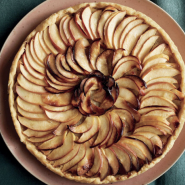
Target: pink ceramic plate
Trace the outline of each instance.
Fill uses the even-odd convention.
[[[33,156],[28,152],[24,144],[20,143],[19,139],[15,131],[11,117],[9,112],[7,91],[8,77],[11,62],[21,44],[26,37],[41,21],[45,19],[53,13],[57,11],[80,3],[87,2],[94,2],[91,0],[76,0],[74,3],[74,0],[48,0],[37,7],[24,17],[18,24],[14,29],[9,36],[2,49],[0,59],[0,127],[1,133],[8,147],[17,160],[32,174],[39,179],[47,184],[54,185],[74,185],[81,184],[60,177],[47,169]],[[117,3],[133,8],[144,13],[150,17],[158,23],[170,36],[177,46],[185,62],[185,52],[183,51],[185,47],[185,37],[184,33],[175,21],[166,13],[160,8],[154,4],[149,1],[145,0],[112,0]],[[183,152],[185,147],[185,143],[183,137],[185,134],[185,126],[171,151],[167,154],[163,160],[151,169],[144,173],[138,176],[131,179],[125,181],[124,185],[132,185],[145,184],[149,183],[154,180],[160,176],[173,165]],[[123,184],[123,182],[114,183],[118,185]],[[112,1],[110,0],[106,0],[106,1]]]

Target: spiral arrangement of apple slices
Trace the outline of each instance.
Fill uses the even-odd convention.
[[[100,9],[92,9],[89,5],[72,15],[67,14],[62,17],[59,24],[53,24],[43,31],[37,33],[26,46],[25,51],[19,63],[19,72],[16,85],[18,119],[23,128],[23,133],[29,142],[33,143],[46,157],[48,161],[52,161],[53,167],[60,168],[61,172],[67,172],[88,177],[99,177],[102,182],[108,175],[127,174],[133,170],[139,171],[144,164],[151,162],[153,158],[161,155],[169,137],[173,134],[179,123],[177,115],[181,101],[184,97],[178,89],[181,77],[178,65],[175,61],[169,47],[163,42],[162,38],[156,29],[151,27],[141,19],[134,16],[129,16],[126,11],[122,11],[110,6]]]

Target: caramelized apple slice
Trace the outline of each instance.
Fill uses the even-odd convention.
[[[128,56],[129,55],[136,44],[139,38],[142,34],[143,33],[146,31],[149,26],[150,25],[144,24],[140,24],[136,26],[130,31],[129,32],[125,37],[125,39],[124,39],[122,47],[125,49],[124,54],[126,56]]]
[[[16,87],[16,91],[17,93],[20,97],[21,98],[27,102],[38,105],[42,105],[44,104],[42,100],[42,95],[30,92],[24,89],[20,86],[17,85]]]
[[[80,39],[81,38],[85,38],[85,34],[81,31],[83,30],[80,30],[80,27],[79,29],[75,22],[74,18],[70,18],[72,19],[69,21],[69,30],[72,37],[74,41],[76,41]]]
[[[27,103],[29,102],[25,101],[18,96],[16,100],[18,106],[25,111],[32,113],[43,113],[43,111],[40,107],[40,106],[32,104],[33,103]]]
[[[93,148],[89,148],[89,143],[86,143],[87,147],[86,149],[86,153],[84,157],[78,164],[77,169],[77,173],[79,176],[84,175],[90,170],[93,165],[94,161],[94,150]]]
[[[116,156],[113,152],[111,152],[113,151],[108,148],[104,149],[101,149],[102,151],[105,155],[112,170],[112,175],[116,175],[118,172],[119,168],[119,164],[118,160]]]
[[[157,40],[158,38],[159,40],[159,36],[157,35],[153,35],[155,36],[152,36],[146,40],[142,47],[138,53],[137,58],[138,56],[139,60],[143,62],[144,57],[148,54],[153,46]]]
[[[126,26],[121,34],[119,42],[119,47],[122,48],[123,48],[123,44],[126,36],[134,27],[140,24],[142,24],[143,20],[141,19],[137,19],[135,20],[134,20],[128,23],[127,26]]]
[[[89,54],[89,58],[91,65],[92,69],[94,70],[98,69],[96,67],[96,62],[98,57],[100,53],[100,42],[102,41],[99,40],[97,40],[93,42],[90,47]]]
[[[42,105],[44,103],[49,105],[58,107],[63,106],[69,105],[71,102],[72,93],[68,92],[59,94],[54,94],[46,93],[48,94],[43,94],[40,99],[41,99],[42,102],[43,100],[42,104],[39,105]]]
[[[114,68],[114,67],[121,58],[123,58],[124,54],[124,49],[120,48],[120,49],[115,50],[113,55],[112,64],[112,68]]]
[[[165,132],[159,128],[155,127],[157,126],[153,126],[149,125],[151,126],[143,126],[139,127],[134,130],[134,133],[141,132],[150,132],[157,135],[166,135],[166,132]]]
[[[74,53],[75,59],[82,68],[89,72],[92,72],[92,69],[91,68],[85,52],[85,48],[89,46],[89,42],[85,39],[79,39],[75,44],[74,49]]]
[[[107,142],[105,146],[107,148],[111,146],[116,142],[117,142],[118,138],[119,139],[117,134],[117,129],[115,125],[113,123],[112,130],[110,137]],[[119,133],[121,131],[119,130],[118,130]],[[123,126],[122,128],[124,129]],[[122,136],[122,133],[121,134]]]
[[[27,142],[28,141],[32,143],[38,143],[47,141],[53,138],[55,136],[52,134],[48,134],[48,135],[41,137],[38,138],[34,137],[27,138]]]
[[[74,146],[72,150],[66,155],[61,158],[56,160],[54,164],[54,167],[56,167],[66,163],[72,160],[78,153],[81,146],[82,145],[76,144],[74,144]]]
[[[55,55],[59,54],[58,53],[58,52],[54,47],[51,41],[49,33],[49,28],[46,28],[44,31],[44,36],[43,34],[44,42],[51,52]],[[54,25],[53,27],[55,27]]]
[[[169,110],[157,109],[159,110],[154,110],[149,112],[144,115],[149,116],[158,116],[162,117],[167,118],[170,116],[175,115],[175,113],[172,109],[171,111]]]
[[[90,177],[96,175],[99,171],[102,165],[102,158],[100,149],[97,147],[95,147],[94,150],[94,162],[91,169],[85,174]]]
[[[72,105],[68,105],[59,107],[47,105],[43,105],[42,108],[42,109],[56,112],[64,112],[68,110],[73,108]]]
[[[61,146],[63,143],[65,139],[66,135],[66,133],[62,134],[64,135],[56,136],[54,137],[49,140],[46,141],[37,147],[39,149],[45,150],[48,149],[54,149]]]
[[[90,18],[92,14],[92,12],[90,6],[88,6],[84,8],[81,13],[81,16],[83,24],[84,25],[87,32],[91,40],[94,40],[94,38],[91,31],[90,26]]]
[[[63,122],[69,121],[73,119],[73,118],[79,114],[80,114],[78,110],[76,109],[71,109],[64,112],[56,112],[45,110],[45,112],[48,117],[49,118],[56,121]]]
[[[21,124],[30,129],[37,131],[44,131],[42,132],[52,130],[59,126],[60,123],[55,121],[49,120],[40,121],[36,120],[32,120],[19,116],[18,115],[18,119]]]
[[[112,145],[110,148],[116,156],[123,167],[126,173],[130,171],[131,169],[131,161],[130,157],[126,151],[122,148],[117,145]]]
[[[71,134],[70,130],[65,138],[63,145],[53,150],[47,157],[48,160],[54,160],[59,159],[65,156],[66,155],[71,151],[72,151],[72,150],[74,146],[74,136],[72,132]]]
[[[91,139],[89,138],[91,138],[98,132],[100,127],[99,118],[98,117],[94,117],[94,121],[92,126],[91,129],[81,135],[81,136],[77,142],[80,143],[86,142],[87,141]]]
[[[165,43],[163,43],[161,44],[155,48],[149,53],[148,52],[148,56],[147,54],[146,56],[143,60],[143,64],[151,57],[159,54],[163,53],[163,52],[167,46]]]
[[[25,117],[30,119],[37,120],[47,120],[47,116],[43,113],[34,113],[28,112],[24,110],[18,106],[17,105],[17,109],[20,114]]]
[[[90,130],[92,127],[94,123],[94,117],[90,116],[91,117],[86,117],[86,118],[83,123],[77,126],[70,126],[69,128],[72,132],[77,133],[84,133]]]
[[[163,144],[159,136],[151,132],[146,132],[148,131],[144,132],[145,131],[141,132],[143,131],[139,132],[138,132],[134,134],[135,136],[135,134],[144,136],[151,140],[153,144],[157,146],[162,149],[163,148]]]
[[[66,50],[66,46],[62,40],[60,36],[59,31],[56,24],[51,24],[53,25],[50,25],[48,29],[49,35],[50,38],[53,45],[59,53],[64,53]]]
[[[41,131],[43,132],[39,131],[37,131],[27,128],[29,129],[24,130],[22,133],[28,137],[37,137],[37,138],[45,136],[53,132],[52,130],[46,131]]]
[[[138,17],[133,16],[129,16],[129,17],[124,18],[118,25],[115,30],[113,38],[113,44],[115,49],[116,49],[120,48],[120,44],[119,44],[121,36],[122,33],[125,28],[129,23],[137,18]]]
[[[177,95],[180,100],[183,100],[184,98],[184,97],[183,93],[176,89],[172,89],[171,91]]]
[[[128,137],[124,137],[117,143],[119,144],[123,144],[121,143],[125,144],[134,151],[139,158],[145,161],[149,160],[147,161],[151,162],[152,160],[152,156],[149,150],[146,145],[142,142],[136,139],[133,139]]]
[[[157,116],[156,116],[142,115],[140,121],[140,122],[151,121],[158,121],[162,122],[167,125],[171,124],[166,120],[166,118],[165,117]]]
[[[98,135],[95,141],[92,146],[93,146],[93,147],[98,145],[103,142],[106,138],[110,130],[110,123],[108,118],[106,114],[99,116],[98,120],[99,119],[100,126]]]
[[[102,10],[98,10],[94,11],[91,15],[90,20],[90,27],[92,34],[95,39],[100,37],[99,36],[97,29],[98,26],[98,22],[102,13]]]
[[[150,97],[148,97],[146,98],[141,101],[140,108],[143,108],[149,106],[164,106],[171,107],[177,109],[179,108],[171,101],[163,97],[153,96]]]
[[[120,65],[113,75],[113,78],[116,80],[121,77],[127,72],[136,67],[136,68],[140,69],[140,68],[139,64],[135,61],[131,60],[129,60],[125,62]]]
[[[138,53],[143,45],[146,41],[147,40],[152,36],[156,34],[157,30],[154,28],[152,28],[146,31],[146,32],[141,35],[137,43],[132,51],[132,55],[137,56]]]

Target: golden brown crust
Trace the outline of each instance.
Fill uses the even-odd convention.
[[[100,178],[88,178],[84,176],[75,176],[68,173],[62,173],[59,168],[54,168],[49,162],[44,154],[37,150],[36,146],[26,140],[26,136],[23,135],[21,126],[17,118],[17,112],[15,104],[15,95],[13,90],[15,85],[15,79],[18,62],[25,49],[26,42],[29,42],[36,32],[41,31],[45,29],[50,25],[58,22],[65,13],[74,13],[81,8],[86,7],[87,3],[85,3],[60,11],[50,16],[49,18],[45,20],[32,31],[25,40],[20,48],[13,61],[10,72],[8,86],[10,111],[16,131],[20,137],[20,141],[24,143],[29,151],[43,164],[49,169],[59,175],[67,178],[73,180],[84,183],[100,184],[113,183],[111,182],[122,181],[131,178],[146,171],[160,161],[167,153],[171,149],[183,126],[185,119],[185,104],[184,100],[181,104],[181,109],[179,113],[180,126],[176,129],[175,134],[171,136],[164,150],[163,154],[159,157],[155,158],[150,164],[145,164],[138,173],[134,171],[132,171],[130,176],[124,175],[108,176],[102,181],[100,181]],[[146,23],[157,29],[162,36],[164,40],[169,46],[177,62],[179,63],[181,70],[182,79],[180,87],[184,95],[185,91],[185,76],[184,78],[185,72],[184,63],[180,54],[177,48],[166,32],[153,20],[142,13],[136,11],[132,9],[118,4],[112,3],[105,3],[88,3],[92,7],[97,7],[101,8],[106,6],[111,5],[115,7],[120,10],[126,10],[128,15],[135,15],[140,18],[144,19]]]

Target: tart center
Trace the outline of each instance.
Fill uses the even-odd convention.
[[[84,115],[98,115],[98,116],[103,114],[108,110],[112,108],[118,97],[119,93],[119,89],[117,84],[114,79],[110,76],[106,76],[102,73],[101,72],[96,70],[90,74],[85,78],[81,81],[80,85],[75,89],[72,100],[72,104],[73,106],[78,108],[80,112]]]

